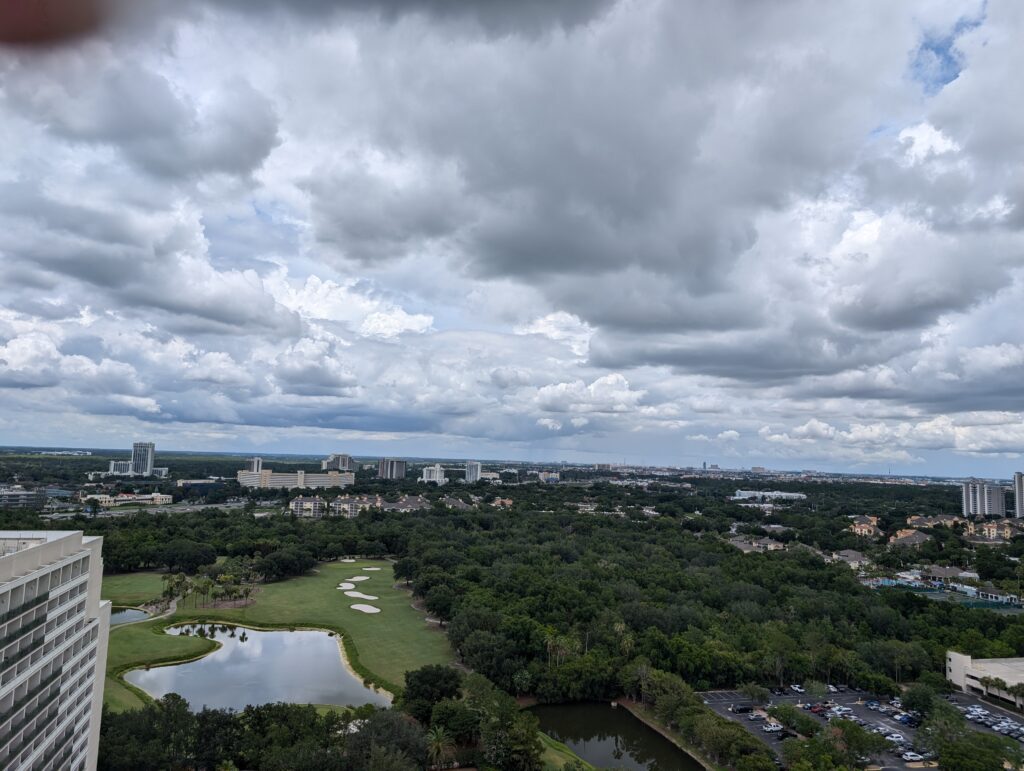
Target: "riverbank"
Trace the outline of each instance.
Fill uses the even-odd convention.
[[[113,710],[139,708],[148,698],[120,677],[128,669],[172,663],[204,655],[215,649],[212,642],[198,638],[163,634],[166,627],[190,622],[227,624],[274,631],[307,628],[338,634],[347,665],[361,679],[392,695],[400,693],[405,672],[429,664],[450,664],[455,659],[445,635],[424,622],[423,616],[410,607],[406,593],[392,586],[391,563],[381,560],[361,560],[351,563],[322,563],[308,575],[263,586],[252,604],[238,608],[178,608],[172,613],[160,618],[111,629],[107,671],[108,677],[104,700]],[[382,611],[377,614],[364,614],[350,609],[351,601],[336,586],[369,566],[381,569],[365,572],[369,579],[360,583],[363,590],[379,598],[372,603]]]
[[[613,703],[629,712],[635,718],[640,721],[672,743],[703,767],[707,771],[727,771],[724,767],[715,764],[706,758],[696,749],[687,743],[681,735],[662,725],[648,708],[631,699],[620,699]]]

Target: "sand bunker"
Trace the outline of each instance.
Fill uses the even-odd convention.
[[[378,597],[366,594],[356,591],[345,591],[346,596],[358,599],[373,600],[378,600]]]
[[[382,569],[379,567],[367,567],[363,569],[366,571],[378,571]]]
[[[350,590],[355,588],[355,584],[346,582],[344,582],[339,584],[337,588],[340,590]]]
[[[339,560],[340,562],[345,563],[354,563],[356,559],[348,558],[344,558]]]
[[[369,580],[370,577],[366,576],[355,576],[346,580],[352,582],[357,582]]]
[[[379,613],[380,609],[374,606],[363,604],[354,604],[350,606],[352,609],[360,611],[364,613],[371,614]]]

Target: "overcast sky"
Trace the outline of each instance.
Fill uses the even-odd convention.
[[[998,476],[1024,467],[1024,30],[1024,5],[1012,2],[789,2],[349,0],[132,1],[98,36],[48,52],[0,49],[0,444],[121,447],[145,437],[164,449],[320,452],[751,466]]]

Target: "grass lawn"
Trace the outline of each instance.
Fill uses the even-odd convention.
[[[164,573],[154,572],[139,572],[135,573],[110,575],[103,577],[101,598],[111,600],[114,605],[123,606],[137,606],[151,600],[161,599],[163,587],[161,577]]]
[[[263,586],[247,608],[212,608],[192,607],[197,598],[191,597],[181,603],[174,617],[115,628],[111,631],[107,674],[116,674],[131,665],[195,655],[205,649],[212,650],[211,643],[202,639],[166,635],[157,631],[168,624],[193,619],[215,619],[260,627],[305,626],[335,630],[347,638],[346,651],[357,653],[356,668],[365,670],[384,687],[404,684],[404,672],[428,664],[451,663],[453,655],[445,635],[425,623],[423,615],[411,607],[410,593],[391,587],[394,581],[391,564],[385,561],[361,561],[354,563],[323,563],[308,575]],[[109,679],[105,701],[113,708],[130,708],[138,697],[121,683]],[[357,575],[369,576],[369,580],[356,583],[358,592],[379,597],[373,601],[349,598],[336,588],[339,582]],[[379,614],[365,614],[348,607],[356,603],[370,604],[382,609]],[[380,571],[363,571],[364,567],[379,567]]]
[[[541,757],[544,771],[560,771],[566,763],[575,760],[581,762],[586,770],[596,768],[580,758],[567,746],[540,731],[539,736],[544,746],[544,751]]]

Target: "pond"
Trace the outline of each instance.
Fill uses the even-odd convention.
[[[124,607],[122,608],[116,608],[112,609],[110,620],[110,626],[114,626],[141,620],[148,618],[149,614],[145,611],[134,608]]]
[[[275,702],[351,705],[372,704],[383,706],[390,704],[389,697],[365,686],[342,662],[339,639],[321,631],[261,631],[224,625],[204,624],[202,629],[222,646],[199,660],[180,664],[128,672],[124,679],[158,698],[170,692],[179,693],[196,711],[204,707],[241,709],[248,705]],[[169,634],[181,634],[183,629],[195,634],[201,626],[195,624],[167,629]]]
[[[697,761],[621,707],[615,708],[603,703],[578,703],[576,704],[540,705],[532,708],[544,732],[567,745],[584,760],[600,768],[626,769],[630,771],[701,771],[702,767]]]

